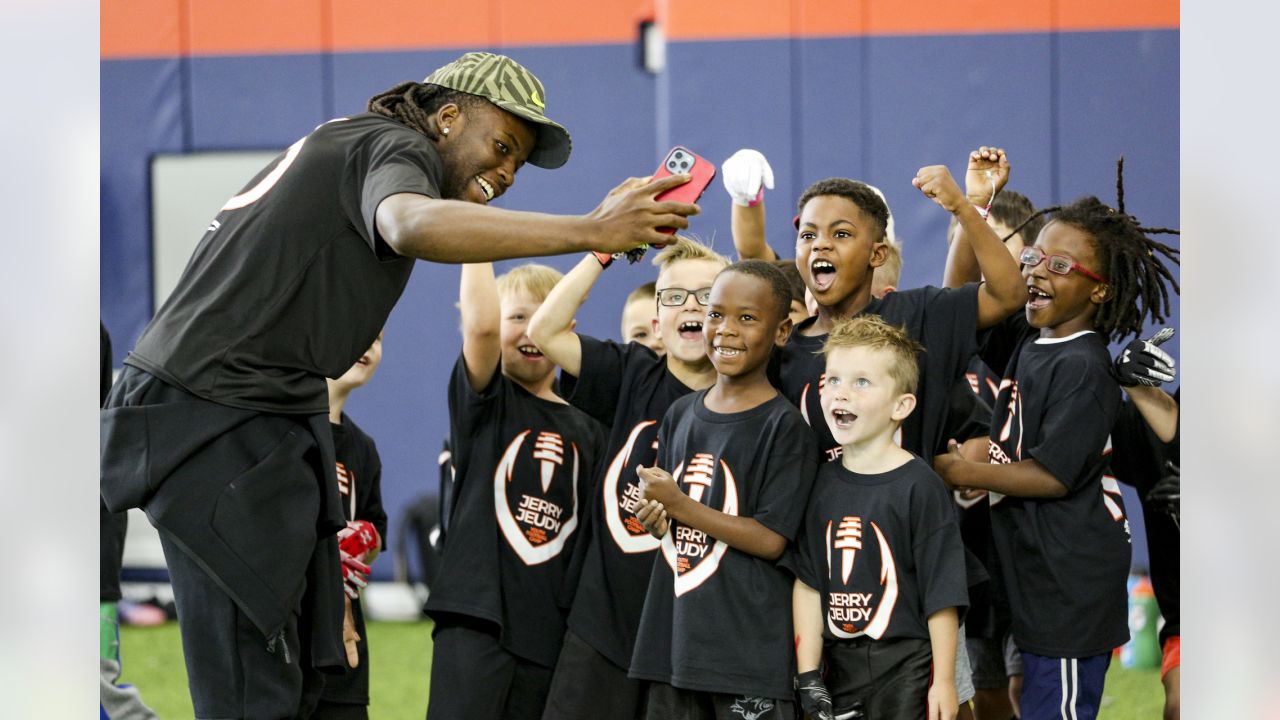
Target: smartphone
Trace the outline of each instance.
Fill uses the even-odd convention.
[[[666,191],[655,197],[657,201],[673,201],[694,204],[699,199],[715,177],[716,173],[716,166],[685,147],[677,146],[668,152],[661,165],[653,175],[654,180],[677,174],[688,174],[692,177],[689,182]],[[658,228],[662,233],[675,234],[675,228]]]

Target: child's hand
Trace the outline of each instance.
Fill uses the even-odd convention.
[[[998,193],[1007,183],[1010,169],[1004,149],[984,146],[970,153],[965,180],[965,192],[969,202],[979,207],[987,207]]]
[[[948,443],[948,449],[947,453],[935,456],[933,462],[933,469],[947,484],[952,490],[962,486],[958,481],[957,472],[963,464],[968,462],[962,454],[960,444],[952,438]]]
[[[928,720],[954,720],[958,713],[958,697],[954,681],[950,682],[934,682],[928,692]]]
[[[721,175],[724,185],[734,204],[745,207],[753,206],[762,200],[764,190],[774,188],[773,172],[766,158],[759,151],[744,148],[739,150],[721,164]]]
[[[683,492],[670,474],[664,470],[655,466],[650,468],[638,467],[637,472],[642,482],[642,487],[645,499],[656,500],[664,505],[671,505],[684,495]]]
[[[926,196],[948,211],[953,214],[968,202],[945,165],[935,165],[921,168],[911,183]]]
[[[344,597],[343,644],[349,667],[354,668],[359,666],[358,644],[361,639],[354,623],[352,606],[350,597]]]
[[[659,539],[665,536],[669,528],[669,520],[663,504],[653,500],[647,500],[644,505],[637,510],[636,516],[650,533],[650,534]]]

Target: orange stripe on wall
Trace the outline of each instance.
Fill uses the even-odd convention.
[[[100,53],[103,58],[148,56],[153,57],[168,57],[181,55],[179,24],[179,0],[102,0],[100,7]]]
[[[661,17],[667,36],[674,40],[718,40],[759,38],[950,34],[1149,29],[1176,29],[1179,25],[1179,0],[827,0],[496,0],[475,0],[447,7],[424,0],[177,0],[101,0],[101,53],[103,58],[164,57],[188,52],[198,55],[227,55],[526,46],[591,43],[606,44],[635,42],[638,22],[656,14]],[[322,15],[331,17],[330,37],[325,38]],[[190,48],[184,52],[180,38],[184,31],[190,36]],[[186,28],[179,27],[184,8],[189,20]]]

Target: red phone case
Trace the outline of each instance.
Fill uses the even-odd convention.
[[[658,169],[653,175],[654,180],[680,173],[690,174],[691,178],[689,182],[666,191],[655,197],[657,201],[672,201],[695,204],[717,174],[715,165],[682,146],[676,146],[669,151]],[[676,228],[660,228],[661,233],[674,234]]]

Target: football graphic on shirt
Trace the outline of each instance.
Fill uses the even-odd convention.
[[[661,541],[663,555],[674,574],[674,593],[678,597],[697,588],[715,573],[728,547],[726,543],[716,540],[703,532],[673,520],[668,531]],[[681,463],[672,474],[674,479],[691,499],[730,515],[738,516],[738,493],[736,481],[727,463],[722,459],[718,461],[710,454],[698,453],[686,463]]]
[[[637,424],[628,436],[627,441],[612,460],[604,475],[602,492],[605,523],[614,542],[622,552],[630,554],[649,552],[657,549],[661,542],[649,533],[634,515],[643,502],[643,493],[635,470],[639,465],[652,466],[656,457],[657,421],[647,420]]]
[[[493,484],[495,512],[499,528],[506,542],[526,565],[538,565],[554,558],[562,551],[578,525],[578,487],[579,459],[576,444],[566,443],[558,433],[525,430],[515,437],[505,451],[495,471]]]
[[[845,516],[837,522],[828,520],[826,527],[826,556],[828,577],[827,592],[827,627],[836,638],[853,638],[864,634],[874,639],[882,637],[888,628],[899,594],[896,562],[888,542],[878,525],[874,521],[868,522],[878,542],[871,548],[863,548],[863,518],[855,516]],[[855,563],[875,563],[878,550],[879,572],[873,575],[876,585],[868,584],[866,572],[859,576],[854,575]]]

